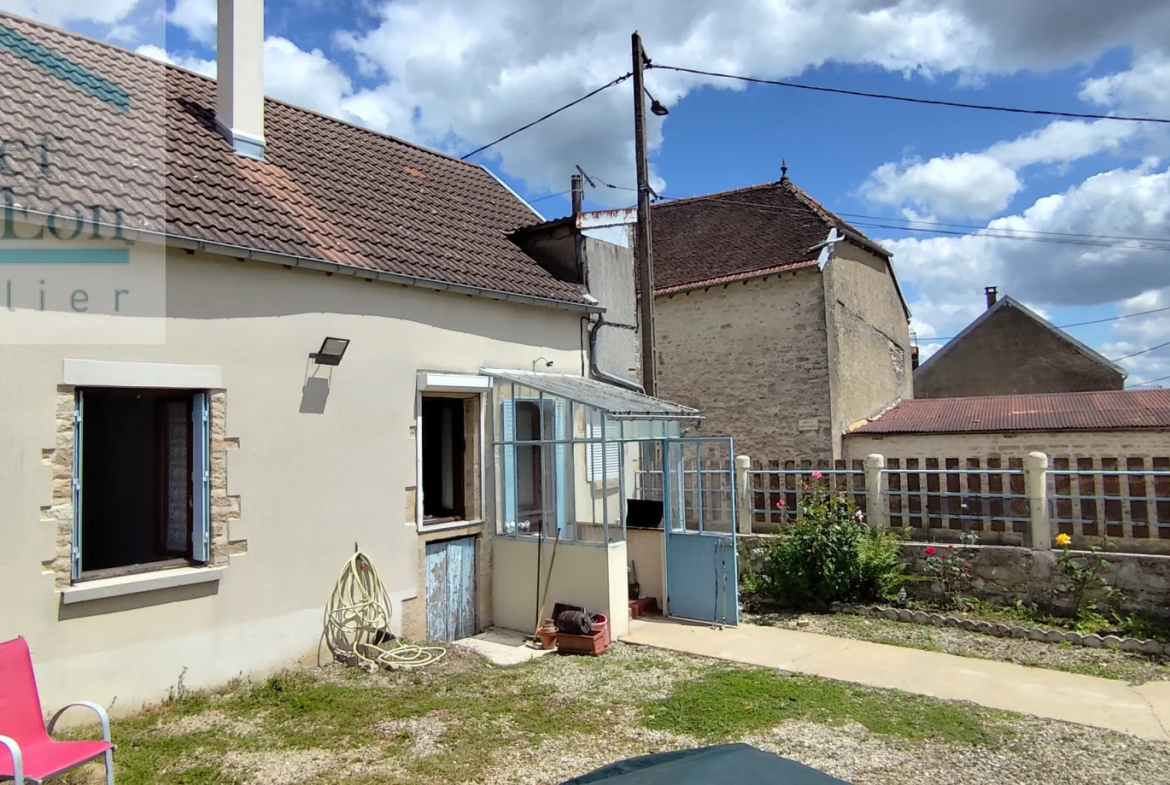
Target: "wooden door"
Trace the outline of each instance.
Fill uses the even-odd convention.
[[[449,642],[473,636],[478,632],[476,620],[476,583],[475,536],[457,539],[431,542],[426,544],[427,608],[427,636],[430,641]]]

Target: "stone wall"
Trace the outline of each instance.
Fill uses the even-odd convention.
[[[856,421],[873,418],[901,400],[913,397],[913,376],[910,359],[909,321],[888,263],[869,251],[847,242],[834,245],[833,257],[824,268],[826,315],[828,326],[828,354],[833,404],[834,458],[842,458],[841,435]]]
[[[1124,378],[1120,372],[1097,359],[1089,356],[1057,333],[1041,324],[1008,303],[993,313],[981,324],[953,345],[945,354],[927,362],[914,374],[915,397],[926,398],[1111,390],[1124,389]]]
[[[1045,610],[1068,614],[1072,612],[1071,585],[1058,564],[1059,551],[1035,551],[1021,547],[979,545],[969,548],[973,556],[971,594],[992,602],[1006,604],[1018,599],[1026,603],[1034,603]],[[1111,565],[1106,574],[1109,581],[1122,591],[1119,610],[1170,618],[1170,556],[1114,553],[1105,556]],[[763,568],[764,544],[776,535],[740,536],[741,559],[757,571]],[[922,564],[929,543],[905,543],[904,548],[912,574],[923,575]],[[939,588],[928,581],[907,582],[907,591],[918,596],[937,594]],[[934,545],[940,550],[946,546]],[[741,577],[744,566],[741,562]]]
[[[824,290],[820,271],[813,269],[655,298],[655,311],[659,396],[699,409],[706,419],[698,431],[690,436],[733,436],[737,453],[831,457],[833,444]]]

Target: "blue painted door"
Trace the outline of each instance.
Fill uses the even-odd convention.
[[[473,636],[477,633],[475,581],[475,536],[456,539],[426,543],[426,566],[427,638],[432,641],[449,642]]]
[[[663,443],[663,490],[666,555],[667,615],[691,620],[732,625],[738,624],[738,581],[735,530],[735,484],[732,439],[671,439]]]

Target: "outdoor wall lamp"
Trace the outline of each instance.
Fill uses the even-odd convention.
[[[535,372],[537,364],[544,362],[546,368],[552,367],[553,361],[549,360],[544,357],[540,357],[532,362],[533,370]]]
[[[335,366],[339,365],[350,341],[345,339],[330,337],[326,337],[318,351],[309,356],[319,365],[326,365]]]

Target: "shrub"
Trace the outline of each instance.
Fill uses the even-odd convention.
[[[979,539],[974,533],[966,532],[959,536],[962,544],[957,550],[954,545],[948,545],[941,549],[929,545],[925,550],[925,557],[922,563],[923,572],[937,583],[943,595],[944,603],[951,608],[961,604],[963,597],[970,589],[972,578],[972,562],[974,555],[972,547]]]
[[[770,600],[795,608],[824,606],[834,602],[863,602],[876,601],[894,596],[906,578],[906,565],[902,556],[899,537],[888,529],[877,530],[865,523],[863,514],[855,509],[844,494],[832,495],[819,484],[806,489],[798,519],[766,547],[763,570],[756,576],[759,589]]]

